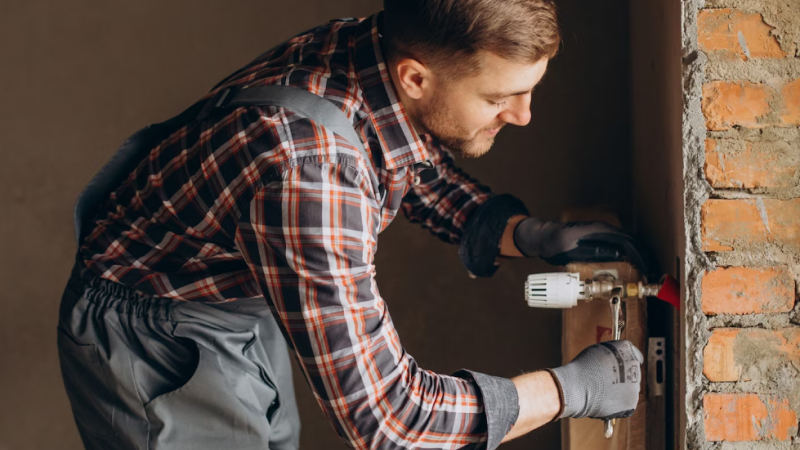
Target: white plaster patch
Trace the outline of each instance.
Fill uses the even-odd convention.
[[[766,209],[762,198],[759,196],[756,200],[756,205],[763,223],[768,233],[771,234],[771,232],[768,221],[768,217]]]
[[[744,36],[742,32],[743,31],[738,31],[738,41],[742,49],[748,60],[752,59]]]

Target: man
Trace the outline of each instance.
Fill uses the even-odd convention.
[[[403,349],[374,279],[377,236],[400,211],[458,249],[465,267],[476,276],[492,276],[498,255],[540,257],[557,265],[576,260],[639,259],[632,239],[617,229],[598,223],[564,224],[530,217],[521,202],[510,195],[498,195],[457,169],[447,148],[469,158],[485,154],[504,125],[527,125],[532,91],[541,78],[560,41],[554,6],[549,0],[386,0],[384,11],[363,20],[334,21],[282,43],[224,81],[207,96],[204,105],[222,105],[224,91],[271,85],[295,86],[334,103],[347,118],[369,152],[362,155],[355,144],[290,107],[264,106],[207,109],[194,120],[170,121],[169,133],[151,143],[134,167],[114,180],[114,190],[86,213],[78,212],[80,246],[77,263],[63,298],[59,326],[59,345],[63,375],[80,433],[87,448],[296,449],[300,430],[285,342],[295,354],[318,403],[341,438],[353,448],[490,448],[562,417],[627,417],[637,403],[642,355],[626,340],[589,347],[569,365],[507,379],[465,370],[449,376],[423,370]],[[119,151],[126,154],[150,132],[145,128]]]

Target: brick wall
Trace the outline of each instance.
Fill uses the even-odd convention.
[[[688,346],[700,354],[687,357],[688,364],[698,365],[695,385],[689,380],[689,397],[696,397],[696,423],[690,425],[689,448],[716,448],[720,441],[730,448],[749,448],[756,440],[760,448],[786,448],[800,445],[797,422],[800,417],[800,316],[796,307],[800,277],[800,3],[796,0],[707,0],[696,8],[696,45],[702,76],[699,107],[705,126],[703,161],[694,175],[703,186],[702,201],[698,202],[699,222],[694,222],[698,257],[702,263],[696,279],[700,320]]]

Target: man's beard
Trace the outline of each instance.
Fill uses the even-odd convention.
[[[476,158],[488,152],[494,143],[494,137],[484,133],[490,129],[495,128],[502,128],[502,123],[496,126],[481,129],[476,132],[471,132],[460,124],[458,120],[454,118],[446,103],[438,96],[417,111],[418,120],[425,129],[429,133],[445,147],[458,153],[464,158]]]

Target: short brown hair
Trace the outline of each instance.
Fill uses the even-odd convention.
[[[557,53],[561,40],[555,5],[552,0],[384,0],[384,35],[388,60],[395,61],[407,57],[415,58],[436,69],[442,70],[454,76],[462,76],[477,72],[480,68],[476,66],[474,56],[480,51],[489,51],[509,60],[526,63],[534,63],[544,58],[552,58]]]

